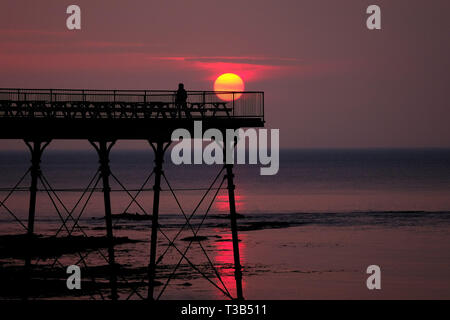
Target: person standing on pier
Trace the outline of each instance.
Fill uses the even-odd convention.
[[[181,112],[182,108],[184,111],[185,109],[186,115],[188,115],[187,110],[187,92],[184,88],[184,84],[183,83],[179,83],[177,92],[176,93],[175,105],[176,105],[178,112],[178,117],[181,118]]]

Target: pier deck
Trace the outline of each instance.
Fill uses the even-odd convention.
[[[209,91],[188,91],[188,98],[185,105],[180,105],[175,102],[176,91],[124,90],[73,90],[51,89],[0,89],[0,139],[32,139],[36,140],[61,139],[148,139],[157,134],[169,133],[178,128],[193,129],[194,120],[202,120],[204,129],[213,128],[223,129],[227,128],[264,127],[264,92],[235,92],[219,93],[223,99],[218,97],[219,92]]]

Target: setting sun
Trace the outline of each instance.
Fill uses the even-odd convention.
[[[221,92],[226,91],[239,92],[244,91],[244,83],[242,79],[238,75],[231,73],[224,73],[218,77],[215,81],[214,86],[214,92]],[[233,94],[217,93],[217,96],[222,100],[229,101],[233,100]],[[241,97],[242,93],[235,93],[234,98],[235,100]]]

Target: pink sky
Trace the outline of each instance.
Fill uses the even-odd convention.
[[[450,8],[449,1],[366,1],[362,0],[254,1],[175,1],[171,0],[159,1],[138,0],[130,1],[41,1],[3,0],[0,5],[0,87],[56,88],[175,89],[179,81],[183,81],[189,90],[211,90],[215,77],[225,72],[235,72],[244,79],[246,90],[265,90],[267,127],[280,128],[281,147],[450,147],[450,136],[448,95],[450,46],[448,40],[450,21],[446,16]],[[382,9],[382,31],[368,31],[365,26],[365,10],[369,4],[378,4]],[[66,7],[71,4],[80,5],[82,12],[82,31],[68,31],[65,25]],[[18,143],[1,141],[0,148],[8,148]]]

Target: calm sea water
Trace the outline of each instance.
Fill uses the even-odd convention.
[[[315,213],[319,212],[336,213],[383,211],[450,211],[450,150],[436,149],[412,150],[282,150],[280,156],[280,170],[276,176],[259,176],[259,165],[235,165],[237,206],[240,213]],[[42,159],[42,172],[54,189],[84,189],[97,170],[98,164],[95,152],[90,151],[47,151]],[[193,208],[203,194],[202,190],[184,191],[179,189],[209,187],[221,166],[193,165],[174,166],[166,156],[165,172],[169,182],[187,211]],[[152,169],[153,160],[151,151],[112,151],[111,158],[111,170],[127,189],[139,189]],[[0,187],[13,187],[29,166],[29,155],[24,152],[2,152],[0,154]],[[23,190],[12,194],[7,203],[19,217],[26,217],[28,195]],[[112,189],[116,190],[113,195],[113,212],[118,213],[123,212],[129,203],[129,196],[124,192],[118,192],[122,187],[111,178]],[[40,192],[38,199],[38,218],[55,216],[51,201],[46,192]],[[179,213],[177,205],[168,189],[167,184],[163,181],[163,199],[161,211],[165,213]],[[95,192],[86,210],[86,216],[101,216],[103,207],[100,192]],[[146,211],[151,212],[152,196],[152,179],[137,200]],[[220,213],[228,211],[226,192],[221,190],[211,211]],[[74,192],[59,192],[68,207],[74,206],[81,194],[78,190]],[[129,207],[130,212],[142,212],[138,206]],[[20,186],[29,187],[28,176]],[[0,220],[8,216],[1,214]]]
[[[310,220],[320,214],[315,222],[356,223],[358,217],[369,217],[380,214],[408,219],[418,214],[427,214],[428,219],[441,212],[440,218],[450,212],[450,149],[419,149],[414,150],[282,150],[280,154],[280,170],[276,176],[260,176],[258,165],[235,165],[235,174],[237,211],[253,221],[278,221],[294,224],[305,223],[305,216]],[[51,187],[56,190],[56,195],[45,191],[41,182],[38,195],[36,219],[48,221],[37,226],[37,231],[52,221],[59,223],[59,214],[66,216],[67,210],[83,219],[101,218],[104,214],[100,180],[95,192],[82,194],[84,189],[95,175],[98,165],[96,154],[91,151],[49,151],[44,154],[42,161],[42,172]],[[168,183],[174,190],[175,196],[171,193],[166,180],[162,184],[161,218],[169,226],[176,227],[185,222],[179,204],[188,216],[206,193],[194,217],[200,219],[210,205],[209,216],[213,218],[205,221],[206,226],[222,225],[220,218],[229,213],[227,190],[218,190],[223,174],[217,181],[210,192],[205,192],[220,172],[221,166],[193,165],[174,166],[167,155],[164,167]],[[151,213],[153,198],[151,177],[141,193],[136,197],[137,203],[132,201],[130,196],[136,194],[152,171],[153,159],[152,152],[147,151],[113,151],[111,155],[111,169],[114,176],[111,180],[113,213]],[[1,152],[0,157],[1,188],[14,186],[29,166],[28,154],[24,152]],[[28,176],[4,204],[20,219],[26,221],[28,209],[28,187],[30,182]],[[12,218],[4,208],[0,208],[0,229],[14,231],[20,226],[16,223],[11,224]],[[326,214],[334,214],[332,220],[326,219]],[[7,190],[2,190],[2,200],[7,194]],[[124,192],[123,187],[130,189],[130,193]],[[220,187],[226,186],[226,180]]]

